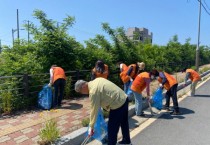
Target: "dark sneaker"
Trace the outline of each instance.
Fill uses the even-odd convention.
[[[174,111],[169,114],[173,115],[180,115],[180,112]]]
[[[172,111],[169,107],[163,106],[162,110],[171,111]]]
[[[147,116],[143,113],[145,112],[140,112],[142,113],[136,116],[146,117],[144,116]]]
[[[128,143],[124,141],[121,141],[116,144],[118,145],[132,145],[132,143]]]

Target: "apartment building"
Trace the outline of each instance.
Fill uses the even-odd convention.
[[[144,43],[144,42],[148,40],[152,43],[153,35],[153,33],[151,32],[149,32],[149,30],[145,28],[144,28],[130,27],[132,28],[128,28],[126,32],[126,36],[130,39],[135,41],[139,41]]]

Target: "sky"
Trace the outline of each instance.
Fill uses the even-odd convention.
[[[0,35],[1,45],[12,45],[12,29],[17,29],[17,8],[19,12],[19,21],[20,29],[23,29],[24,20],[28,20],[34,23],[35,25],[40,26],[40,24],[33,16],[33,11],[37,9],[41,10],[47,14],[47,18],[60,22],[69,15],[75,17],[75,24],[71,27],[69,29],[68,33],[84,45],[84,41],[95,37],[96,34],[100,34],[105,36],[110,41],[110,37],[102,30],[101,24],[105,22],[109,24],[111,28],[115,29],[123,26],[125,30],[130,27],[148,28],[153,34],[153,44],[162,45],[166,45],[174,35],[178,35],[178,41],[183,44],[187,38],[191,38],[190,44],[197,44],[198,40],[199,9],[199,0],[1,0],[0,7]],[[206,45],[210,46],[210,15],[202,7],[201,11],[200,32],[200,45]],[[210,12],[210,0],[201,0],[206,9]],[[20,30],[20,38],[25,38],[27,41],[27,31],[25,30]],[[15,38],[17,38],[17,32],[14,32]]]

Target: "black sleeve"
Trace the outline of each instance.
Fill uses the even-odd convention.
[[[130,76],[131,73],[133,69],[132,65],[127,72],[126,74]]]
[[[97,77],[96,76],[94,72],[93,73],[92,71],[90,75],[92,81],[93,80]]]

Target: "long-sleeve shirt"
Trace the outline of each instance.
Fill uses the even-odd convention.
[[[50,72],[50,82],[52,85],[53,81],[53,69],[51,67]]]
[[[191,74],[188,72],[186,74],[185,80],[185,84],[186,84],[188,79],[189,79]]]
[[[150,96],[150,85],[151,79],[145,78],[144,79],[145,83],[146,81],[146,88],[147,96]]]
[[[97,78],[94,80],[89,82],[88,84],[89,94],[89,98],[91,102],[90,122],[90,127],[93,128],[97,118],[98,110],[101,107],[107,110],[113,110],[121,107],[125,102],[127,97],[123,90],[113,83],[106,79],[102,78]]]
[[[162,78],[162,85],[164,85],[167,81],[167,79],[164,73],[163,72],[159,72],[159,77]]]

